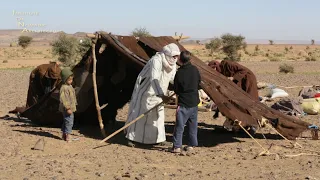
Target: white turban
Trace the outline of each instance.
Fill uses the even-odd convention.
[[[163,47],[162,53],[164,54],[163,59],[163,65],[168,72],[170,72],[175,65],[177,61],[177,58],[173,58],[173,56],[177,56],[180,55],[180,50],[178,46],[176,44],[172,43]]]
[[[163,52],[165,55],[173,57],[174,56],[180,55],[180,50],[178,46],[176,44],[172,43],[170,44],[169,44],[163,47]]]

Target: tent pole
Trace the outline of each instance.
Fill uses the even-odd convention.
[[[97,89],[96,76],[96,65],[97,61],[95,51],[95,47],[98,36],[96,33],[95,38],[92,43],[92,47],[93,65],[93,71],[92,75],[93,81],[94,94],[95,100],[95,104],[96,106],[98,119],[101,132],[101,134],[104,136],[102,137],[106,137],[106,133],[105,133],[103,121],[101,114],[101,108],[99,104],[98,93]]]

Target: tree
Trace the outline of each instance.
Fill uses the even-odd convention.
[[[92,48],[92,43],[91,39],[87,38],[83,39],[81,39],[78,47],[78,52],[81,57],[90,49],[91,46]]]
[[[274,45],[274,41],[273,40],[269,40],[269,44],[272,45]]]
[[[222,40],[220,38],[216,37],[217,38],[212,39],[210,42],[205,44],[205,48],[209,50],[210,50],[210,55],[214,54],[213,53],[218,51],[222,44]]]
[[[149,31],[145,28],[139,27],[141,28],[136,28],[131,32],[131,36],[140,37],[148,37],[152,36]]]
[[[311,41],[311,45],[314,45],[315,44],[315,40],[313,38]]]
[[[222,49],[223,51],[226,55],[226,60],[236,61],[240,61],[241,57],[239,53],[237,52],[240,50],[246,45],[245,39],[246,38],[240,35],[233,35],[228,33],[221,36],[222,42]]]
[[[58,36],[60,37],[52,43],[52,52],[54,56],[58,56],[58,60],[62,62],[66,65],[68,66],[72,66],[76,61],[78,54],[78,44],[79,44],[78,40],[74,37],[68,37],[66,34],[62,33]]]
[[[26,48],[29,46],[32,40],[32,37],[26,36],[19,36],[18,43],[18,45],[25,49]]]

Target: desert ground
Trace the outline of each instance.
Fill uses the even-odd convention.
[[[199,144],[194,154],[172,154],[167,151],[168,147],[149,147],[139,146],[135,148],[127,147],[123,133],[118,134],[107,143],[99,144],[101,139],[99,127],[91,127],[75,126],[72,136],[80,139],[67,144],[60,139],[61,134],[59,128],[40,127],[25,119],[19,119],[14,115],[7,116],[9,110],[25,104],[26,100],[29,77],[31,71],[35,66],[54,60],[49,46],[31,46],[24,50],[18,47],[0,47],[0,80],[1,84],[0,109],[0,173],[0,179],[21,179],[25,180],[38,179],[187,179],[274,179],[320,179],[320,156],[310,155],[297,155],[301,153],[315,154],[306,150],[320,151],[320,145],[319,140],[310,140],[310,132],[304,132],[297,142],[302,145],[303,149],[290,149],[290,143],[282,139],[271,130],[267,128],[260,129],[255,136],[256,140],[265,148],[270,148],[271,156],[257,156],[264,150],[247,135],[241,132],[237,133],[225,131],[222,127],[225,118],[221,116],[216,120],[212,119],[213,112],[199,112],[199,130],[198,134]],[[305,61],[309,51],[318,52],[318,46],[298,45],[259,45],[261,50],[254,56],[245,54],[245,59],[241,63],[249,68],[256,74],[258,81],[265,82],[281,86],[303,86],[320,84],[320,61]],[[171,109],[166,109],[166,124],[167,140],[171,143],[175,117],[175,111]],[[188,49],[205,61],[219,57],[208,57],[208,52],[202,45],[186,45]],[[107,127],[108,135],[123,126],[129,106],[125,106],[118,114],[116,127]],[[279,74],[279,65],[286,63],[294,67],[295,72],[290,74]],[[308,115],[301,119],[319,126],[319,115]],[[32,150],[33,146],[40,138],[44,138],[45,144],[44,151]],[[297,96],[300,88],[285,89],[292,97]],[[248,53],[253,55],[256,45],[248,45]],[[274,57],[278,52],[276,60],[265,56],[268,51]],[[292,47],[292,52],[284,53],[284,47]],[[264,95],[266,91],[261,91],[259,95]],[[267,140],[263,138],[262,133],[266,135]]]

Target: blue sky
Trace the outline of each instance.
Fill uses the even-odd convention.
[[[38,0],[8,0],[1,2],[0,11],[0,29],[14,29],[18,28],[16,18],[20,16],[13,16],[13,10],[20,12],[38,12],[40,16],[23,16],[25,24],[47,24],[42,30],[62,30],[68,33],[83,32],[93,32],[101,30],[125,35],[130,33],[136,27],[145,27],[154,35],[172,35],[176,32],[185,34],[195,38],[207,38],[217,36],[227,32],[237,34],[242,34],[248,39],[302,40],[320,39],[320,25],[319,21],[320,15],[320,0],[230,0],[226,1],[220,0],[161,0],[156,1],[138,0],[112,0],[114,1],[100,0],[85,1],[79,0],[56,0],[52,1]]]

